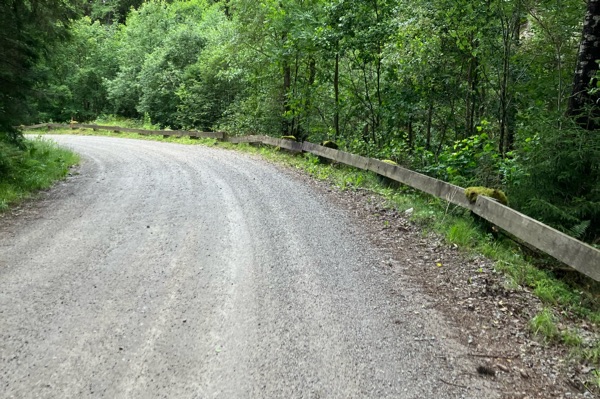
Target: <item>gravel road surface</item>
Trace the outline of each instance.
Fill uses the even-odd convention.
[[[428,296],[385,264],[385,253],[371,247],[348,212],[328,202],[324,196],[283,169],[253,157],[217,148],[103,137],[56,136],[51,138],[77,151],[83,158],[79,173],[24,208],[22,215],[0,218],[0,398],[498,398],[491,380],[478,376],[465,348],[457,344],[456,331],[428,303]]]

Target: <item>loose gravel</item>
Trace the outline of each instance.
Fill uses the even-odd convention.
[[[396,268],[389,267],[389,254],[373,245],[351,213],[300,178],[251,156],[214,148],[103,137],[56,136],[52,139],[81,153],[83,162],[77,173],[36,200],[0,218],[0,390],[5,398],[499,398],[504,387],[493,377],[477,373],[478,361],[463,355],[471,350],[462,340],[462,332],[434,307],[435,300],[409,275],[397,271],[412,266],[410,259],[394,259]]]

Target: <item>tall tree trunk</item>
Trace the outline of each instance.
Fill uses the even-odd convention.
[[[339,114],[339,52],[336,52],[335,62],[334,75],[334,84],[335,102],[334,119],[334,123],[335,135],[334,140],[336,140],[340,137]]]
[[[597,104],[600,99],[600,93],[590,94],[589,90],[596,87],[597,80],[596,75],[599,68],[597,60],[600,60],[600,0],[588,0],[587,5],[587,11],[584,20],[583,31],[574,78],[573,90],[569,102],[567,114],[575,118],[576,122],[583,128],[590,130],[597,129],[600,125],[597,120],[600,116],[600,110]]]
[[[431,130],[432,126],[433,108],[433,100],[431,100],[431,101],[428,108],[427,123],[426,130],[426,150],[430,151],[431,143]]]
[[[408,127],[408,140],[409,152],[412,153],[414,148],[414,138],[413,125],[412,116],[409,116]]]
[[[298,77],[300,68],[299,55],[298,51],[296,53],[294,64],[294,75],[292,83],[290,84],[291,86],[288,90],[288,97],[296,98],[297,96],[296,91],[299,86],[298,81]],[[298,112],[294,112],[293,115],[290,128],[288,134],[295,136],[297,139],[301,133],[301,116]],[[285,111],[288,112],[288,110]]]
[[[286,60],[283,67],[283,106],[285,114],[283,124],[283,135],[290,135],[292,126],[289,120],[289,115],[291,108],[289,101],[290,92],[291,84],[291,68],[288,61]]]
[[[312,92],[313,86],[315,82],[317,69],[316,66],[316,61],[313,55],[309,56],[308,69],[308,86],[307,84],[308,91],[304,95],[305,99],[303,112],[302,113],[304,117],[303,124],[301,125],[299,120],[297,126],[296,133],[296,137],[299,141],[303,141],[307,139],[310,132],[311,126],[310,126],[312,110]],[[299,63],[297,60],[297,66]]]
[[[289,119],[289,115],[291,110],[290,102],[291,76],[291,68],[290,63],[288,57],[284,56],[283,65],[283,107],[285,115],[284,116],[282,126],[282,134],[287,135],[291,134],[292,126]],[[287,33],[282,34],[283,44],[287,39]]]
[[[223,8],[225,16],[229,19],[231,19],[232,15],[230,8],[229,1],[230,0],[227,0],[223,1]]]
[[[474,131],[475,117],[475,111],[477,99],[478,77],[478,61],[476,57],[470,55],[467,68],[467,91],[465,99],[465,136],[467,137],[472,135]]]
[[[309,59],[309,76],[308,83],[310,87],[314,84],[316,76],[316,61],[315,59],[312,55]]]
[[[510,16],[504,15],[500,16],[502,27],[503,55],[502,73],[500,83],[500,125],[499,152],[503,156],[513,148],[515,131],[515,123],[517,111],[515,101],[514,84],[515,86],[515,78],[513,74],[510,61],[513,53],[513,48],[519,45],[521,22],[521,11],[519,3]]]
[[[467,135],[469,136],[473,135],[475,131],[474,131],[476,119],[476,113],[478,96],[479,82],[479,61],[477,57],[473,56],[470,61],[470,65],[469,88],[470,106],[469,113],[469,117],[467,121]]]

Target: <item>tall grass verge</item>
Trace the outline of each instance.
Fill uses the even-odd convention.
[[[60,147],[54,143],[44,139],[39,138],[31,140],[25,140],[22,149],[6,143],[0,142],[0,212],[7,210],[9,206],[29,197],[38,190],[49,188],[54,182],[63,178],[67,175],[69,168],[79,162],[79,157],[71,151]]]

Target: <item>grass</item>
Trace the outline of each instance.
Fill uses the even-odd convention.
[[[358,188],[368,190],[385,198],[388,206],[401,212],[412,208],[412,220],[421,225],[425,232],[432,232],[443,235],[449,243],[455,244],[468,252],[482,254],[496,262],[496,270],[503,272],[507,276],[509,286],[520,286],[529,288],[538,296],[547,307],[555,309],[557,314],[567,320],[586,320],[599,327],[600,323],[600,284],[577,273],[568,273],[546,268],[548,260],[526,249],[509,238],[502,236],[496,238],[485,224],[478,222],[465,210],[434,197],[416,191],[405,186],[395,187],[374,173],[342,165],[320,163],[318,157],[311,154],[295,155],[270,147],[239,144],[222,143],[212,139],[197,139],[155,136],[101,131],[63,129],[50,132],[124,137],[136,139],[216,146],[259,155],[269,160],[280,163],[303,170],[317,179],[328,180],[343,190]],[[545,335],[540,323],[550,321],[544,312],[543,317],[531,322],[537,326],[534,330]],[[572,337],[561,339],[559,333],[553,340],[571,343],[578,341]],[[600,354],[600,342],[596,351]],[[597,358],[597,354],[590,357]]]
[[[567,330],[561,332],[560,334],[560,338],[563,343],[568,346],[573,347],[579,347],[583,344],[583,340],[577,331],[571,329],[567,329]]]
[[[474,227],[473,222],[467,219],[458,219],[455,223],[451,225],[447,233],[447,240],[458,245],[458,246],[465,247],[473,246],[477,241],[477,231]]]
[[[598,365],[600,364],[600,342],[596,342],[596,343],[592,345],[588,348],[584,349],[582,353],[583,358],[590,362],[590,363]],[[600,367],[596,370],[600,373]],[[600,377],[600,375],[597,376]]]
[[[67,175],[69,168],[79,162],[79,157],[74,153],[66,149],[58,147],[55,143],[40,139],[25,140],[23,148],[19,148],[5,143],[0,143],[0,212],[5,211],[12,205],[32,196],[37,190],[49,188],[54,182],[63,178]]]
[[[556,325],[556,321],[552,311],[548,308],[544,308],[541,312],[536,315],[530,322],[530,327],[535,335],[539,335],[543,337],[547,342],[553,341],[559,337],[559,333],[558,329]]]

